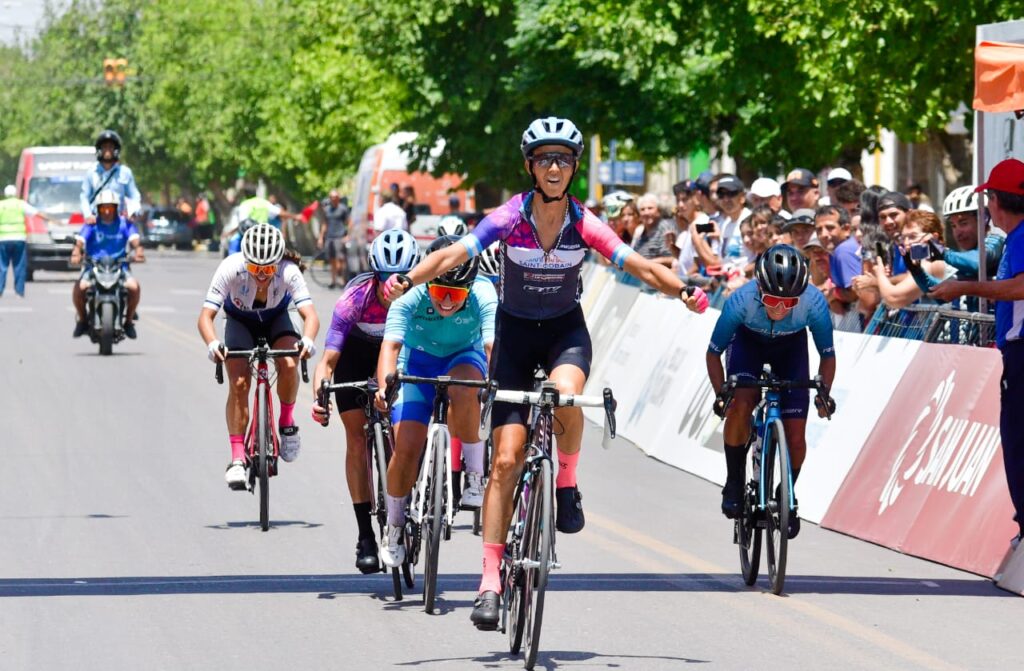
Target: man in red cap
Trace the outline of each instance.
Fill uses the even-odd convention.
[[[994,167],[985,183],[976,188],[976,192],[986,192],[988,209],[993,223],[1007,234],[1004,252],[995,281],[986,282],[949,280],[940,284],[929,293],[936,298],[950,300],[962,295],[974,295],[996,301],[996,343],[1002,354],[1003,362],[1000,427],[1004,463],[1010,496],[1016,512],[1015,519],[1021,529],[1010,545],[1016,547],[1024,533],[1024,423],[1019,419],[1020,408],[1024,407],[1024,163],[1015,159],[1006,159]]]

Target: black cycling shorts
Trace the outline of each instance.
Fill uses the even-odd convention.
[[[338,363],[334,370],[334,383],[357,382],[365,381],[370,377],[375,376],[382,342],[356,337],[350,335],[345,341],[340,352]],[[335,391],[335,401],[339,414],[351,410],[364,408],[367,398],[364,391],[355,389]]]
[[[770,340],[759,337],[747,328],[741,327],[737,331],[726,352],[726,371],[728,376],[736,375],[742,380],[756,380],[761,374],[764,364],[770,364],[774,375],[786,380],[800,381],[809,379],[808,339],[806,329]],[[807,419],[811,394],[808,389],[791,389],[781,393],[781,413],[783,419]]]
[[[264,321],[233,316],[227,313],[224,331],[224,343],[228,349],[254,349],[259,338],[265,338],[272,348],[279,338],[290,335],[301,339],[301,319],[296,311],[285,309],[276,315]]]
[[[496,320],[496,333],[490,369],[490,377],[497,382],[500,389],[520,391],[533,389],[535,385],[534,372],[539,366],[549,373],[560,365],[574,365],[582,371],[585,377],[589,376],[592,357],[592,346],[590,336],[581,307],[577,305],[573,311],[561,316],[544,320],[526,319],[510,315],[499,309]],[[496,402],[493,407],[491,423],[492,427],[510,424],[526,425],[529,417],[529,406]]]

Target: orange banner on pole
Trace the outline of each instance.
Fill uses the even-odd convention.
[[[1024,44],[983,41],[975,48],[975,89],[973,109],[986,112],[1013,112],[1024,110]]]

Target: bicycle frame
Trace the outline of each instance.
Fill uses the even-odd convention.
[[[256,456],[256,437],[260,407],[260,400],[266,404],[271,422],[271,427],[276,416],[274,408],[271,386],[277,376],[270,373],[267,359],[254,354],[250,362],[250,372],[256,379],[256,388],[253,398],[249,427],[245,438],[246,456],[250,463]],[[277,461],[280,446],[278,432],[272,429],[270,433],[272,447],[270,475],[277,475]]]
[[[755,449],[753,453],[753,457],[759,470],[759,510],[766,510],[768,506],[768,498],[766,494],[766,482],[768,474],[767,460],[763,458],[763,446],[768,443],[768,432],[773,430],[775,420],[781,420],[781,393],[774,389],[768,389],[754,412],[754,427]],[[789,499],[788,503],[790,510],[796,510],[795,499],[793,492],[792,470],[789,466],[789,460],[786,460],[786,476],[789,486]]]

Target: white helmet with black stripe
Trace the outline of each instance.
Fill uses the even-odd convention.
[[[266,266],[279,263],[283,257],[285,249],[285,243],[283,235],[279,230],[270,224],[260,223],[250,228],[244,234],[241,241],[241,250],[246,262],[262,266]]]
[[[419,249],[417,241],[413,235],[401,229],[393,228],[385,231],[376,237],[371,245],[369,256],[369,261],[372,271],[380,273],[407,273],[415,266],[419,259]]]
[[[947,195],[943,203],[942,213],[944,217],[948,217],[954,214],[960,213],[971,212],[977,213],[978,209],[978,195],[975,191],[975,185],[969,185],[955,189]]]
[[[546,145],[557,145],[564,146],[572,150],[577,159],[581,156],[584,148],[582,134],[571,120],[551,116],[534,120],[523,133],[521,144],[521,148],[524,158],[529,159],[534,150],[538,147]]]

